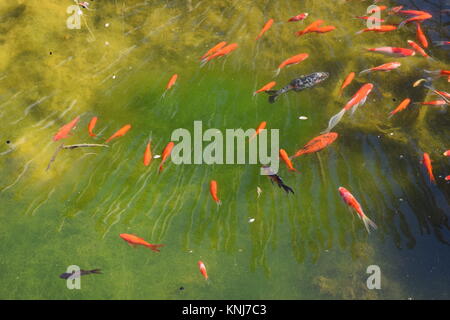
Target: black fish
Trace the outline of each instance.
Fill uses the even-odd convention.
[[[275,181],[280,188],[283,188],[289,195],[289,192],[294,193],[293,189],[286,185],[281,178],[281,177],[274,173],[270,170],[270,167],[264,166],[263,168],[265,169],[267,173],[270,173],[267,176],[271,179],[272,185]]]
[[[301,76],[293,80],[286,86],[279,90],[272,90],[264,91],[271,96],[269,96],[269,102],[274,103],[278,96],[292,90],[296,91],[296,92],[313,87],[319,83],[325,80],[329,77],[329,72],[316,72],[305,76]]]
[[[78,272],[68,273],[64,273],[59,276],[59,277],[63,279],[67,279],[72,276],[73,278],[77,278],[84,275],[95,274],[102,274],[101,269],[95,269],[91,270],[81,270]]]

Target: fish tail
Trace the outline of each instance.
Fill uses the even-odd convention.
[[[156,252],[160,252],[161,251],[157,248],[163,247],[165,245],[163,244],[159,244],[157,245],[151,244],[148,246],[152,251]]]
[[[364,31],[365,30],[361,30],[357,32],[356,31],[355,35],[358,35],[363,33]]]
[[[371,69],[367,69],[362,71],[358,74],[361,75],[367,73],[368,73],[372,70]]]
[[[276,78],[279,74],[281,70],[280,68],[277,68],[274,73],[276,74],[274,75]]]
[[[281,182],[279,186],[283,188],[285,190],[288,195],[290,191],[293,195],[294,193],[293,189],[286,185],[287,184],[282,183]]]
[[[338,124],[344,115],[346,110],[344,109],[342,109],[339,113],[335,115],[329,120],[329,124],[327,129],[320,133],[323,133],[321,134],[328,133],[331,131],[332,127],[333,128]]]
[[[403,21],[398,25],[398,29],[402,28],[407,22],[409,20],[405,20]]]
[[[90,270],[89,273],[96,274],[102,274],[101,269],[92,269],[94,270]]]
[[[362,220],[368,233],[370,234],[370,227],[372,227],[375,231],[378,228],[376,224],[366,216],[364,214],[362,217]]]
[[[280,95],[276,93],[274,95],[270,95],[268,99],[269,103],[274,103],[278,97]]]

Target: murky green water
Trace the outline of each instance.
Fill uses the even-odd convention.
[[[81,17],[81,30],[66,28],[68,1],[11,0],[0,3],[0,240],[0,299],[369,299],[450,298],[450,223],[450,186],[442,178],[450,173],[450,163],[442,154],[448,147],[449,112],[445,108],[413,106],[389,121],[386,115],[408,96],[415,102],[436,99],[423,88],[412,88],[413,82],[424,76],[423,70],[449,69],[448,48],[431,46],[428,51],[438,61],[428,61],[419,56],[403,58],[401,70],[358,77],[340,98],[338,94],[342,79],[351,71],[358,71],[397,59],[365,53],[364,47],[395,46],[407,47],[406,39],[416,39],[413,25],[392,33],[354,35],[366,25],[353,17],[364,13],[370,1],[149,1],[95,0]],[[376,88],[367,103],[352,117],[346,117],[335,130],[341,135],[333,145],[317,154],[302,156],[294,163],[301,173],[289,173],[283,163],[279,173],[296,194],[288,196],[259,173],[259,165],[168,165],[162,174],[157,173],[158,158],[147,169],[141,162],[147,139],[151,137],[154,154],[160,154],[176,128],[192,129],[194,120],[202,120],[204,128],[254,128],[263,120],[270,128],[280,129],[281,146],[291,154],[325,129],[329,118],[338,111],[364,82],[372,82]],[[311,56],[301,64],[284,69],[276,79],[279,88],[297,76],[318,71],[330,71],[330,78],[319,86],[306,92],[288,94],[271,106],[264,95],[253,97],[252,92],[273,79],[273,72],[282,60],[304,51]],[[111,142],[111,148],[62,150],[48,172],[46,167],[58,144],[51,139],[61,126],[81,114],[80,123],[65,143],[99,143],[128,122],[134,127],[126,136]],[[448,21],[443,1],[404,3],[410,9],[422,9],[433,12],[434,18],[423,25],[428,37],[435,40],[449,40]],[[346,186],[361,203],[367,214],[380,228],[369,236],[356,216],[349,213],[336,188]],[[101,268],[105,274],[81,277],[81,290],[68,290],[65,281],[57,277],[73,264],[85,269]],[[198,58],[209,48],[221,40],[239,43],[238,50],[201,68]],[[133,249],[118,237],[120,233],[135,233],[152,243],[166,244],[159,254],[142,247]],[[338,28],[335,32],[294,37],[293,33],[319,18]],[[378,265],[382,273],[382,290],[367,290],[367,266]],[[420,161],[423,152],[430,153],[438,183],[431,185]],[[218,210],[209,193],[209,180],[217,179],[222,205]],[[98,116],[98,139],[89,138],[86,127],[92,115]],[[269,17],[276,23],[257,43],[253,40]],[[180,74],[176,85],[162,100],[161,96],[171,74]],[[311,14],[305,22],[285,23],[289,17],[305,11]],[[197,260],[205,262],[210,279],[206,282],[198,271]],[[448,92],[449,85],[444,77],[434,81],[435,87]],[[257,199],[257,185],[264,191]],[[399,3],[381,1],[390,7]]]

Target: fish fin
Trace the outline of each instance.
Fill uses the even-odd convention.
[[[290,191],[293,195],[294,193],[293,189],[283,183],[279,185],[281,186],[279,187],[281,187],[285,190],[288,195]]]
[[[358,74],[361,75],[367,73],[368,73],[372,70],[369,69],[367,69],[362,71]]]
[[[364,31],[365,30],[361,30],[357,32],[356,31],[355,35],[358,35],[363,33]]]
[[[276,69],[274,73],[275,73],[274,77],[277,77],[279,74],[281,70],[279,67],[278,69]]]
[[[362,220],[368,233],[370,234],[370,227],[372,227],[375,231],[378,228],[376,224],[366,216],[364,216],[366,215],[362,216]]]
[[[335,127],[340,121],[344,115],[346,110],[344,109],[341,110],[341,111],[332,117],[329,121],[328,128],[322,132],[321,133],[321,134],[328,133],[332,130],[331,129]]]
[[[352,107],[351,111],[351,115],[353,115],[358,108],[359,106],[364,105],[367,99],[367,97],[364,98],[364,99],[359,102],[359,103]]]
[[[398,25],[397,29],[399,29],[403,27],[407,22],[408,19],[403,21],[399,24]]]
[[[276,100],[278,98],[278,94],[276,94],[269,96],[268,100],[269,102],[269,103],[273,104]]]

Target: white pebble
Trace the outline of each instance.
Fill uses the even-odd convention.
[[[109,25],[111,24],[107,23],[105,25],[106,28],[110,26]]]
[[[116,76],[114,75],[113,74],[112,79],[116,79]]]
[[[248,219],[250,220],[247,222],[252,223],[256,220],[254,218],[250,218],[252,219]]]
[[[306,120],[309,119],[305,116],[300,116],[299,119],[302,120]]]
[[[156,159],[162,157],[159,155],[154,155],[153,159],[154,157]]]

